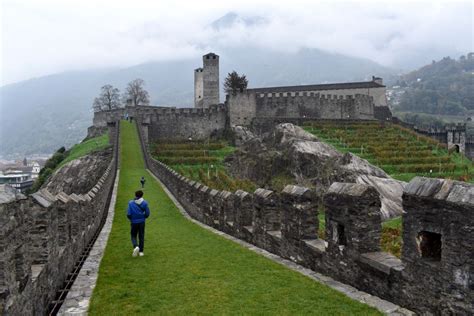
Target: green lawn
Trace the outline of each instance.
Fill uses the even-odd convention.
[[[348,298],[340,293],[254,253],[232,242],[214,234],[185,219],[153,178],[145,171],[135,126],[131,124],[121,124],[121,166],[116,211],[112,229],[100,269],[98,282],[93,295],[90,308],[90,315],[145,315],[170,314],[174,315],[199,314],[252,314],[303,315],[307,314],[328,315],[380,315],[378,311]],[[127,202],[139,186],[139,179],[143,174],[146,178],[145,198],[150,202],[151,216],[147,223],[146,230],[145,256],[136,258],[131,257],[132,248],[129,238],[129,224],[125,214]]]
[[[68,150],[68,154],[66,158],[58,165],[58,168],[71,161],[86,155],[94,151],[103,149],[109,146],[109,139],[108,134],[104,134],[104,135],[89,139],[85,141],[75,145],[70,149]]]

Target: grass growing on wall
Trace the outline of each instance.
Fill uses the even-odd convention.
[[[377,311],[296,272],[256,254],[189,221],[182,216],[160,186],[145,169],[135,126],[131,124],[121,124],[121,161],[117,201],[112,229],[100,267],[98,281],[93,293],[89,314],[96,315],[277,315],[381,315]],[[129,223],[125,215],[128,200],[132,198],[133,192],[140,187],[139,180],[142,175],[146,176],[145,197],[149,202],[151,215],[146,224],[145,256],[136,258],[131,257],[132,248],[129,238]]]
[[[212,142],[193,141],[171,142],[162,142],[164,141],[153,144],[152,153],[155,158],[166,164],[184,176],[204,184],[211,188],[222,190],[234,191],[239,189],[250,192],[253,192],[256,188],[255,184],[249,180],[232,178],[227,172],[223,162],[226,156],[232,154],[235,148],[224,142],[210,141]]]
[[[95,151],[104,149],[109,146],[109,138],[108,133],[100,136],[92,138],[75,145],[68,150],[66,158],[60,163],[58,167],[60,167],[69,162],[73,160],[84,156],[90,153]]]

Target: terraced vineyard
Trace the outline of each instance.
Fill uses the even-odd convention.
[[[445,145],[433,139],[418,134],[406,128],[390,123],[369,122],[338,124],[330,122],[308,122],[302,127],[307,131],[315,135],[324,141],[331,144],[343,152],[351,152],[367,160],[371,163],[381,168],[397,180],[409,181],[416,176],[420,176],[455,179],[465,181],[474,181],[474,165],[464,155],[448,151]]]
[[[166,164],[184,176],[204,184],[215,189],[233,191],[241,189],[252,193],[256,188],[255,184],[248,180],[238,179],[233,178],[227,173],[223,163],[224,158],[232,153],[236,149],[224,142],[182,141],[184,142],[157,142],[152,149],[153,156],[160,161]]]
[[[351,152],[379,167],[398,180],[409,181],[416,176],[448,178],[466,181],[474,181],[474,166],[462,154],[447,151],[446,146],[428,137],[419,135],[408,129],[392,124],[381,124],[377,122],[369,123],[347,123],[343,125],[329,122],[308,122],[302,127],[307,131],[315,135],[322,140],[332,145],[342,152]],[[402,238],[402,218],[395,218],[383,223],[381,246],[383,251],[390,252],[399,258],[401,254]]]

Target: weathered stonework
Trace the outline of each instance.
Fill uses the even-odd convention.
[[[255,119],[265,120],[292,119],[317,119],[364,120],[375,119],[374,112],[374,102],[372,97],[364,94],[340,95],[324,94],[309,92],[282,93],[278,92],[259,93],[254,90],[250,89],[235,95],[228,95],[226,102],[229,109],[229,121],[231,126],[242,125],[251,125]]]
[[[106,206],[114,181],[117,159],[112,159],[94,187],[87,192],[68,193],[62,192],[52,192],[44,188],[27,198],[0,204],[0,266],[0,310],[2,315],[43,315],[47,313],[48,307],[55,297],[58,290],[71,272],[83,251],[96,234],[107,211]],[[117,140],[117,133],[110,135],[111,139]]]
[[[446,314],[469,315],[474,311],[473,283],[474,207],[474,185],[446,180],[415,178],[407,187],[403,196],[404,212],[403,253],[401,260],[380,250],[381,219],[379,210],[380,199],[376,190],[369,185],[350,183],[334,183],[324,197],[326,213],[326,241],[317,237],[317,206],[321,199],[309,189],[295,186],[288,186],[280,193],[258,189],[252,194],[237,190],[234,194],[205,188],[193,192],[200,196],[197,203],[189,214],[194,218],[206,224],[313,270],[422,314]],[[169,189],[184,207],[189,204],[187,191],[196,189],[188,184],[188,180],[154,159],[145,150],[145,160],[148,167]],[[418,249],[416,238],[422,230],[441,235],[441,258],[437,261],[423,258]],[[437,245],[436,238],[428,235],[428,245]],[[232,226],[221,222],[229,218],[232,213]],[[232,197],[232,202],[226,201],[225,197]],[[143,137],[140,138],[144,149]]]
[[[139,121],[145,141],[183,139],[203,140],[215,136],[219,136],[223,134],[226,127],[227,118],[225,105],[213,105],[206,108],[176,108],[154,107],[143,106],[122,108],[115,110],[98,112],[94,113],[94,117],[93,122],[94,126],[103,127],[110,123],[124,118],[126,113],[135,120]]]

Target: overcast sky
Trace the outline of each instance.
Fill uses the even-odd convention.
[[[125,67],[148,61],[186,58],[199,56],[203,53],[220,47],[245,46],[264,46],[279,50],[293,51],[303,47],[318,48],[349,55],[368,58],[387,66],[398,67],[408,67],[425,55],[427,61],[450,54],[460,54],[473,50],[473,6],[472,1],[326,1],[270,0],[183,1],[179,0],[161,1],[129,0],[1,0],[1,72],[0,85],[63,71],[113,66]],[[229,12],[236,12],[240,18],[229,27],[216,29],[209,25]]]

